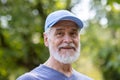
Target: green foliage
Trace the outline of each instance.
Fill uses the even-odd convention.
[[[0,23],[1,21],[0,28],[0,80],[15,80],[16,77],[25,72],[31,69],[46,61],[49,55],[48,53],[48,49],[44,46],[43,40],[44,24],[45,19],[48,14],[53,11],[59,9],[69,9],[70,1],[71,0],[53,0],[49,1],[45,0],[6,0],[1,0],[0,3]]]
[[[119,38],[120,32],[120,27],[119,29],[120,22],[119,24],[120,16],[120,9],[118,9],[118,6],[116,8],[116,4],[120,6],[120,1],[118,0],[107,0],[107,4],[102,5],[101,2],[97,2],[97,0],[92,7],[96,6],[99,7],[94,9],[97,11],[96,14],[97,14],[94,19],[90,21],[90,28],[89,26],[87,34],[90,34],[91,33],[92,37],[90,36],[91,37],[89,42],[90,42],[94,41],[92,45],[92,51],[94,54],[93,53],[94,58],[95,59],[93,59],[95,63],[99,66],[103,73],[103,75],[105,79],[106,80],[119,80],[120,78],[120,66],[119,68],[120,64],[119,62],[120,60],[120,36]],[[106,18],[107,20],[107,24],[103,25],[100,24],[100,20],[103,18]],[[93,35],[93,31],[95,32]],[[90,33],[89,30],[90,30],[91,30]],[[95,8],[91,8],[93,9]],[[96,30],[98,31],[95,31]],[[91,32],[92,31],[92,33]]]

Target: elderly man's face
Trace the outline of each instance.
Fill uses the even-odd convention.
[[[79,29],[77,25],[72,21],[66,20],[62,20],[60,21],[53,26],[50,31],[46,36],[46,34],[44,35],[45,45],[49,48],[50,54],[50,56],[52,56],[57,60],[62,63],[68,64],[73,62],[79,57],[80,51],[80,42]]]

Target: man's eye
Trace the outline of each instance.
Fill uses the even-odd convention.
[[[73,36],[77,36],[77,33],[74,32],[69,35]]]
[[[63,33],[62,32],[58,32],[57,35],[62,35]]]

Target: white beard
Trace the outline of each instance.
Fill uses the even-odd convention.
[[[52,56],[57,60],[62,63],[67,64],[73,63],[74,62],[79,58],[80,54],[80,44],[79,47],[75,50],[77,51],[73,53],[75,54],[72,55],[72,57],[70,53],[66,51],[67,52],[62,55],[58,54],[60,53],[56,51],[57,52],[53,52],[52,50]]]

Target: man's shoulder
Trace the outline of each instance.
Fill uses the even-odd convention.
[[[26,73],[16,79],[17,80],[38,80],[37,75],[29,72],[30,73]]]
[[[39,68],[39,66],[35,68],[29,72],[25,73],[16,79],[17,80],[38,80],[38,76],[39,72],[38,74]]]
[[[50,80],[47,78],[51,77],[50,74],[48,75],[50,76],[46,75],[49,73],[53,74],[54,73],[50,73],[54,71],[52,71],[45,66],[43,65],[41,65],[37,67],[32,70],[31,71],[24,74],[17,78],[17,80]]]
[[[74,70],[74,74],[78,79],[79,80],[79,79],[84,80],[93,80],[93,79],[83,74],[78,72],[79,71]]]

